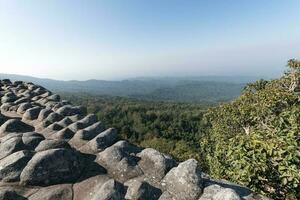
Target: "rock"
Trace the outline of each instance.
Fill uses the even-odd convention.
[[[71,139],[74,135],[75,133],[68,128],[65,128],[51,135],[51,138],[54,139]]]
[[[63,119],[63,116],[57,113],[53,112],[49,114],[45,120],[48,121],[52,124],[52,123],[57,122]]]
[[[47,97],[48,99],[48,100],[52,101],[56,101],[56,102],[60,101],[60,96],[56,94],[54,94],[52,95]]]
[[[40,190],[29,197],[29,200],[72,200],[73,195],[72,186],[71,184],[64,184],[62,185],[57,185],[45,187],[40,189]]]
[[[19,151],[12,154],[4,158],[5,159],[0,160],[0,180],[5,181],[3,182],[19,181],[19,178],[21,173],[23,169],[31,158],[32,158],[33,154],[31,151],[23,150],[24,151]]]
[[[14,102],[15,104],[28,103],[29,102],[29,98],[27,97],[22,97],[18,99]]]
[[[84,112],[84,108],[81,106],[74,106],[76,107],[69,105],[65,105],[63,106],[58,109],[57,110],[56,112],[64,116],[70,116],[78,114],[81,115],[85,114]]]
[[[39,144],[40,142],[44,140],[44,137],[43,136],[39,134],[36,135],[32,134],[34,135],[29,135],[23,134],[22,139],[23,144],[24,144],[26,149],[30,150],[34,150]]]
[[[0,133],[9,133],[14,132],[18,133],[25,132],[29,132],[34,131],[34,128],[31,126],[17,119],[9,119],[11,120],[7,120],[5,123],[1,125],[0,129]]]
[[[11,154],[18,151],[23,150],[26,148],[25,145],[24,145],[21,137],[15,136],[17,137],[12,137],[8,139],[4,142],[0,144],[0,159],[2,159]]]
[[[91,198],[91,200],[125,200],[124,197],[124,189],[122,185],[122,184],[119,183],[112,179],[111,179],[106,182],[98,189],[98,187],[95,187],[95,190],[96,189],[94,194]]]
[[[154,181],[158,181],[162,180],[169,170],[175,166],[176,166],[176,161],[171,158],[161,153],[154,149],[150,148],[146,148],[139,154],[137,155],[142,158],[139,162],[139,165],[142,170],[146,176]]]
[[[35,149],[35,151],[40,152],[38,151],[43,151],[51,149],[64,148],[68,149],[72,148],[70,146],[66,141],[62,140],[44,140],[39,143],[39,144]]]
[[[138,152],[138,150],[139,149],[125,141],[120,141],[115,144],[107,148],[103,151],[98,154],[97,162],[106,168],[109,174],[118,180],[122,182],[124,182],[128,180],[142,175],[143,173],[141,169],[137,165],[138,159],[134,154]]]
[[[93,153],[93,154],[101,151],[115,143],[117,140],[117,130],[113,128],[111,128],[101,133],[96,137],[83,146],[80,150],[81,151],[85,153]]]
[[[64,128],[73,123],[73,122],[69,117],[65,117],[65,118],[58,122],[57,122],[60,126],[64,127]]]
[[[199,199],[199,198],[202,193],[202,187],[203,181],[201,177],[201,171],[196,160],[192,159],[190,159],[186,161],[181,163],[176,167],[171,169],[167,174],[162,181],[161,185],[172,195],[175,200],[195,200]]]
[[[20,114],[24,114],[27,109],[32,108],[32,107],[31,103],[26,103],[28,102],[24,103],[21,103],[17,110],[17,113]]]
[[[32,108],[28,109],[27,109],[23,115],[22,119],[25,120],[33,120],[37,119],[41,110],[41,107],[37,107],[39,106],[35,107]]]
[[[20,177],[21,181],[21,184],[26,185],[47,185],[63,183],[73,182],[78,179],[81,173],[83,163],[81,163],[80,156],[78,153],[70,149],[52,149],[36,153],[23,170]]]
[[[42,109],[39,114],[38,119],[40,121],[42,121],[46,119],[50,113],[54,112],[49,109],[45,109],[47,108],[43,109]]]
[[[174,199],[171,194],[167,191],[163,192],[164,193],[160,196],[159,200],[174,200]]]
[[[214,195],[219,192],[222,188],[222,187],[216,184],[215,184],[208,186],[203,189],[203,193],[200,198],[199,200],[211,200]]]
[[[9,110],[13,105],[14,107],[14,103],[3,103],[2,105],[0,104],[1,105],[0,110],[1,108],[1,112],[5,112],[9,111]]]
[[[74,200],[90,200],[92,196],[99,192],[98,191],[104,183],[111,179],[106,175],[98,175],[85,179],[80,182],[74,184],[73,188],[74,192]]]
[[[158,200],[161,194],[161,190],[152,186],[148,183],[143,181],[139,181],[134,179],[135,180],[130,180],[124,184],[128,187],[125,197],[125,198],[129,200],[143,200],[147,199],[148,200]]]
[[[77,136],[81,139],[86,140],[90,140],[97,136],[97,135],[105,130],[105,129],[104,125],[100,122],[97,122],[93,124],[94,125],[89,126],[83,130],[80,130],[76,133],[76,137]]]
[[[47,127],[49,130],[56,131],[62,130],[64,127],[63,127],[57,123],[56,122],[52,124]]]
[[[0,200],[26,200],[28,199],[18,194],[14,191],[8,190],[0,190]]]
[[[241,199],[237,193],[233,190],[229,188],[224,188],[220,190],[212,197],[212,200],[239,200]]]

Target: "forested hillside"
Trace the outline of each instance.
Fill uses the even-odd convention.
[[[223,178],[249,187],[258,192],[269,196],[275,199],[300,199],[300,105],[299,87],[300,61],[296,60],[288,60],[288,70],[281,78],[273,80],[261,80],[247,85],[241,95],[233,101],[221,105],[160,102],[145,101],[128,98],[101,96],[93,96],[81,93],[71,94],[61,94],[74,103],[87,106],[89,112],[96,113],[104,123],[117,128],[121,137],[141,146],[156,148],[181,160],[193,157],[199,160],[204,170],[216,178]]]

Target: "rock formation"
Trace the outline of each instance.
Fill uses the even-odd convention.
[[[84,107],[78,106],[73,106],[69,102],[61,100],[60,96],[51,92],[41,86],[20,81],[12,82],[6,79],[0,81],[0,97],[1,101],[0,126],[0,199],[11,200],[25,199],[34,200],[120,200],[124,199],[133,200],[227,200],[237,200],[242,199],[253,200],[266,198],[256,194],[245,187],[224,181],[214,180],[202,172],[196,160],[192,159],[179,163],[169,156],[150,148],[143,149],[122,140],[118,141],[117,131],[113,128],[107,128],[92,114],[86,115]]]

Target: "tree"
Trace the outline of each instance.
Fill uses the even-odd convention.
[[[289,77],[291,80],[290,84],[289,89],[290,92],[294,92],[298,87],[299,89],[299,81],[300,65],[300,60],[295,59],[292,59],[288,60],[287,66],[289,67],[289,71],[288,73]]]

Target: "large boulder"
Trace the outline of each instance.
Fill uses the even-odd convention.
[[[65,128],[57,132],[52,134],[50,138],[55,139],[71,139],[73,137],[75,133],[68,128]]]
[[[90,140],[97,136],[97,135],[105,130],[105,128],[103,124],[104,123],[98,122],[97,122],[93,124],[92,125],[87,127],[84,129],[78,131],[75,135],[75,137],[83,140]]]
[[[96,185],[93,195],[90,199],[91,200],[125,200],[124,196],[125,194],[125,190],[123,185],[116,181],[112,179],[110,179],[102,185]]]
[[[132,179],[125,183],[124,185],[128,187],[127,190],[125,197],[126,199],[131,200],[146,200],[144,199],[151,200],[158,200],[161,194],[161,190],[152,186],[148,183],[144,181],[140,181],[135,179]]]
[[[90,153],[94,154],[99,152],[102,151],[116,142],[117,140],[118,135],[117,134],[117,130],[113,128],[110,128],[105,131],[101,133],[93,139],[84,145],[80,150],[81,151],[85,153]],[[75,137],[74,138],[75,140]]]
[[[62,140],[51,140],[53,139],[49,140],[48,139],[46,140],[41,141],[37,147],[36,146],[35,151],[40,152],[38,151],[43,151],[51,149],[64,148],[68,148],[68,149],[72,148],[70,146],[66,141]]]
[[[148,178],[155,182],[155,181],[158,182],[162,180],[169,170],[175,166],[176,166],[176,162],[170,157],[164,154],[163,154],[156,150],[151,148],[147,148],[137,155],[142,159],[138,162],[140,167]]]
[[[0,145],[0,159],[4,158],[9,155],[13,153],[18,151],[23,150],[26,148],[22,140],[22,137],[18,136],[11,136],[11,137],[7,139],[3,142]]]
[[[54,111],[52,111],[49,109],[44,108],[44,109],[41,110],[38,117],[38,120],[41,121],[45,120],[48,116],[49,114],[53,112]]]
[[[161,183],[162,187],[170,193],[175,200],[198,200],[200,196],[202,193],[203,185],[203,181],[201,175],[201,171],[196,160],[192,159],[190,159],[186,161],[181,163],[176,167],[171,169],[164,178]]]
[[[103,151],[98,154],[97,162],[106,168],[109,174],[119,181],[124,182],[128,180],[142,175],[143,173],[139,166],[137,164],[139,158],[135,156],[139,151],[139,149],[125,141],[120,141],[107,148]]]
[[[13,132],[17,133],[28,132],[34,131],[34,127],[31,126],[17,119],[9,119],[11,120],[7,120],[5,123],[1,125],[0,130],[0,134],[10,133]]]
[[[65,105],[56,110],[56,112],[64,116],[69,116],[78,114],[81,115],[85,114],[84,109],[84,107],[80,106],[73,106],[69,105]]]
[[[24,114],[23,113],[23,118],[21,119],[26,120],[33,120],[37,119],[40,112],[42,108],[38,106],[31,108],[26,110]]]
[[[0,189],[0,200],[26,200],[28,199],[24,197],[19,194],[15,191],[11,190]]]
[[[32,158],[33,154],[33,152],[24,150],[23,151],[19,151],[12,154],[1,160],[0,161],[0,180],[1,180],[5,182],[18,181],[21,173],[23,169],[31,158]]]
[[[72,200],[73,198],[72,185],[70,184],[59,184],[61,185],[56,185],[52,186],[44,187],[39,190],[35,193],[29,197],[29,200]]]
[[[27,102],[23,102],[25,103],[21,103],[18,108],[17,111],[18,114],[24,114],[25,113],[27,109],[32,108],[32,104]]]
[[[21,184],[26,185],[47,185],[63,183],[70,182],[74,182],[80,176],[83,165],[80,159],[80,155],[76,152],[70,149],[63,149],[52,149],[36,153],[33,158],[29,161],[27,165],[22,172],[20,177],[21,181]]]

